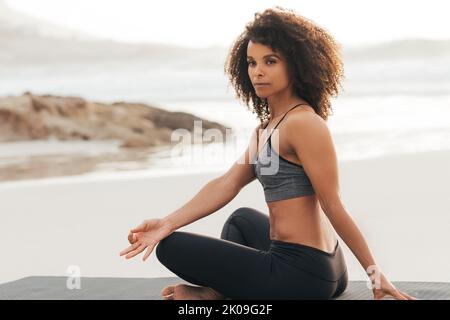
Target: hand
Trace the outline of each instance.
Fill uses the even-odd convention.
[[[417,299],[395,288],[393,284],[384,276],[384,274],[378,271],[379,272],[373,272],[370,276],[374,298],[374,300],[380,300],[384,297],[388,295],[393,297],[398,300],[417,300]]]
[[[165,220],[161,219],[148,219],[150,220],[145,220],[142,224],[135,228],[130,230],[128,236],[128,240],[131,245],[122,251],[120,252],[120,256],[126,255],[125,258],[128,259],[133,257],[142,252],[147,248],[147,250],[142,260],[145,261],[151,253],[156,245],[163,239],[169,235],[173,232],[171,225]]]
[[[129,234],[128,235],[128,240],[130,244],[134,244],[137,240],[137,238],[136,233],[134,233],[130,230]]]

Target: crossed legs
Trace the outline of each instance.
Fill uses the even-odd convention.
[[[262,298],[266,293],[264,283],[270,272],[270,259],[266,253],[270,246],[269,231],[270,226],[268,216],[252,208],[242,207],[234,211],[225,222],[221,234],[220,239],[188,232],[177,231],[160,241],[156,249],[156,253],[158,260],[179,277],[197,286],[182,284],[174,286],[166,286],[161,293],[165,299],[223,299],[227,297],[234,298],[257,298],[259,294]]]

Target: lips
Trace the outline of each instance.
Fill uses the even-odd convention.
[[[256,86],[254,87],[267,86],[270,84],[266,83],[258,83],[254,85]]]

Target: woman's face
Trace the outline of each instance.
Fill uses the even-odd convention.
[[[284,58],[279,53],[273,52],[270,47],[257,43],[249,41],[247,49],[248,74],[258,97],[262,98],[266,98],[272,95],[287,89],[290,84],[289,80],[287,63]],[[264,83],[264,85],[257,85],[260,83]]]

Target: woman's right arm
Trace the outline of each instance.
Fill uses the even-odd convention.
[[[180,228],[215,212],[230,202],[240,191],[243,187],[255,179],[252,162],[250,160],[254,156],[256,148],[257,131],[260,126],[253,130],[249,145],[245,151],[240,157],[225,174],[210,181],[200,189],[200,191],[189,201],[180,208],[162,219],[170,226],[172,231],[174,231]]]

